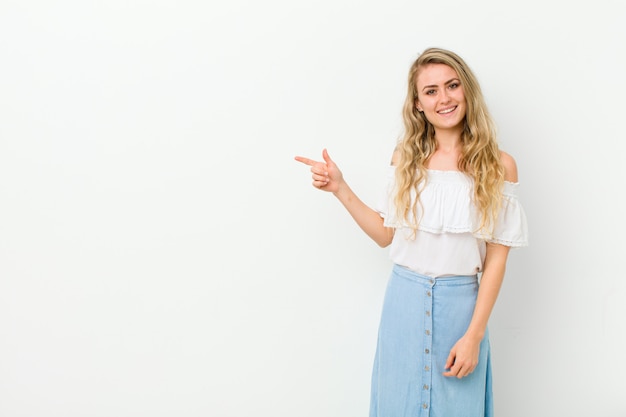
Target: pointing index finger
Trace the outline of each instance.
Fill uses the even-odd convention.
[[[299,156],[296,156],[294,159],[309,166],[312,166],[317,162],[311,159]]]

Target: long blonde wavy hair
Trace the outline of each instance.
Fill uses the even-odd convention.
[[[504,175],[504,168],[500,160],[500,153],[497,142],[495,126],[489,113],[477,79],[468,66],[459,56],[448,50],[437,48],[430,48],[421,53],[411,67],[408,76],[408,90],[403,109],[404,135],[397,144],[396,188],[395,203],[398,219],[403,219],[416,232],[419,222],[417,211],[421,189],[427,180],[426,164],[437,148],[434,127],[416,107],[418,95],[416,82],[419,71],[428,64],[444,64],[456,71],[466,99],[466,114],[461,139],[462,149],[457,168],[471,177],[474,184],[473,201],[480,215],[480,223],[477,230],[491,235],[501,204]]]

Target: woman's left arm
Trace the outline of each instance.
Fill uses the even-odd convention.
[[[477,367],[480,350],[480,345],[486,330],[488,321],[501,287],[505,272],[507,259],[510,247],[493,243],[486,243],[486,254],[478,294],[472,318],[465,334],[453,347],[446,362],[444,376],[453,376],[461,378],[470,374]],[[505,180],[514,183],[518,181],[518,176],[516,163],[513,157],[505,152],[501,152],[501,161],[505,170]]]

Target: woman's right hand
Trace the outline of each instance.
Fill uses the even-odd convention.
[[[316,188],[325,191],[336,193],[339,189],[340,184],[343,183],[343,177],[342,173],[335,163],[330,158],[326,149],[323,149],[322,155],[324,162],[314,160],[296,155],[295,160],[311,167],[312,177],[313,180],[312,185]]]

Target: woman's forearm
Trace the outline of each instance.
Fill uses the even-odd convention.
[[[384,226],[383,219],[380,214],[365,204],[352,190],[347,183],[342,182],[334,194],[347,210],[362,230],[381,247],[386,247],[391,243],[393,236],[393,229]]]
[[[487,250],[476,303],[471,321],[466,333],[468,335],[479,340],[483,338],[492,311],[499,293],[505,273],[508,254],[510,248],[506,246],[495,244],[487,244]]]

